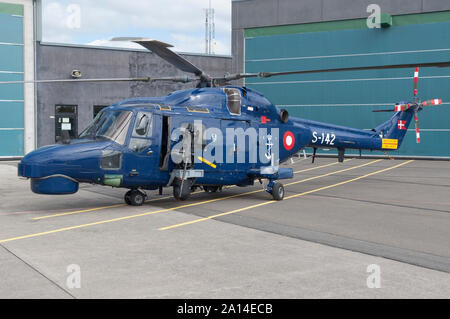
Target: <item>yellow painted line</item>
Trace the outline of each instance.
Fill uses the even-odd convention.
[[[207,200],[205,201],[182,205],[170,208],[153,211],[132,215],[101,221],[68,227],[37,233],[21,236],[0,240],[0,243],[4,243],[18,240],[42,236],[65,231],[82,228],[103,224],[125,220],[129,219],[161,213],[183,208],[196,206],[209,203],[228,199],[251,194],[264,191],[266,191],[262,189],[251,191],[213,199]],[[381,159],[375,161],[338,171],[326,174],[323,176],[327,176],[352,169],[355,169],[381,160]],[[305,180],[301,180],[293,183],[301,183],[310,180],[322,177],[322,175],[315,177],[309,178]],[[303,171],[308,171],[312,169],[306,169]],[[330,164],[326,164],[325,166],[330,166]],[[313,169],[321,168],[317,167]]]
[[[115,205],[105,206],[92,208],[88,209],[81,210],[68,212],[62,213],[58,213],[50,215],[43,216],[31,218],[34,220],[38,220],[55,217],[60,216],[68,215],[86,212],[94,211],[103,209],[119,207],[124,206],[124,204],[117,204]]]
[[[110,208],[129,206],[126,204],[114,204],[116,205],[104,206],[81,210],[55,214],[43,216],[36,217],[32,218],[34,220],[38,220],[68,215],[81,213],[86,212],[95,211]],[[166,196],[166,197],[151,199],[152,200],[148,200],[145,202],[150,202],[158,200],[169,199],[167,198],[172,198],[172,196]]]
[[[370,173],[338,183],[333,184],[301,193],[292,195],[284,198],[286,200],[306,195],[317,192],[349,183],[378,174],[384,172],[394,169],[407,164],[414,160],[409,160],[409,161],[387,168]],[[188,225],[204,221],[213,219],[219,217],[236,213],[259,207],[278,202],[272,199],[272,201],[264,202],[257,204],[226,212],[194,220],[187,222],[177,224],[170,226],[159,228],[159,230],[166,230]]]
[[[254,191],[227,196],[189,204],[182,205],[170,208],[153,211],[132,215],[106,220],[90,223],[79,225],[67,227],[49,231],[32,234],[1,240],[0,239],[0,243],[3,243],[23,239],[41,236],[70,230],[92,226],[113,222],[125,220],[134,218],[139,217],[151,215],[164,212],[172,211],[178,209],[200,205],[218,201],[236,197],[250,194],[263,191],[259,189]]]
[[[120,207],[129,206],[126,204],[116,204],[114,205],[97,207],[86,209],[62,213],[58,213],[49,215],[41,216],[32,218],[32,220],[39,220],[69,215],[82,213],[87,212],[96,211],[104,209]],[[306,169],[300,170],[293,173],[296,174],[308,171],[315,170],[320,168],[324,168],[330,166],[338,164],[338,162],[334,162],[332,163],[323,165]],[[172,198],[172,196],[165,196],[167,197],[156,198],[148,200],[145,201],[147,202],[152,202]],[[192,193],[193,194],[203,193],[201,192],[203,191],[199,191]],[[235,186],[233,185],[229,185],[231,186],[227,186],[227,188],[230,188]],[[349,159],[348,161],[352,160],[353,159]]]
[[[321,178],[336,174],[359,168],[382,161],[383,161],[383,159],[379,159],[373,161],[355,166],[350,167],[345,169],[340,169],[342,170],[335,171],[328,173],[304,179],[300,181],[295,181],[290,183],[284,184],[284,186],[288,186],[293,185],[300,183],[306,182],[312,180],[319,178]]]
[[[294,171],[294,175],[295,174],[301,173],[313,170],[320,168],[328,167],[331,166],[336,165],[341,163],[337,162],[334,162],[332,163],[331,163],[320,166],[307,169],[300,170],[298,171]],[[347,162],[351,161],[354,159],[349,159],[344,162]],[[368,164],[367,162],[366,164],[362,164],[364,165]],[[371,163],[373,162],[368,162]]]
[[[198,159],[204,163],[215,169],[216,169],[217,166],[215,164],[200,156],[198,156]]]
[[[20,236],[8,239],[0,240],[0,243],[3,243],[23,239],[41,236],[60,232],[92,226],[108,223],[125,220],[138,217],[146,216],[159,213],[170,211],[177,209],[188,207],[195,206],[228,198],[238,196],[236,195],[226,197],[213,199],[205,201],[188,204],[182,205],[175,207],[164,209],[148,212],[132,215],[106,220],[90,223],[57,229],[28,235]]]
[[[319,166],[306,169],[303,169],[298,171],[294,171],[294,174],[296,174],[309,171],[314,170],[321,168],[323,168],[335,165],[340,164],[339,162],[333,162],[331,163]],[[352,160],[354,159],[348,159],[344,161],[347,162]]]

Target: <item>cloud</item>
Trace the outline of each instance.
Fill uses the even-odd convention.
[[[50,42],[66,42],[83,44],[102,43],[109,46],[124,46],[124,43],[109,43],[102,40],[115,36],[139,36],[155,38],[159,35],[159,40],[172,43],[178,51],[204,53],[205,15],[204,10],[209,4],[208,0],[120,0],[63,0],[59,1],[43,0],[43,40]],[[212,0],[212,6],[215,11],[215,24],[217,48],[216,53],[225,54],[231,54],[231,0]],[[73,26],[74,10],[70,10],[69,5],[79,6],[80,21],[79,28]]]
[[[205,52],[205,47],[204,38],[200,36],[193,36],[187,35],[183,33],[174,33],[170,35],[173,43],[177,43],[175,44],[173,49],[174,51],[183,52]],[[224,55],[229,54],[229,47],[220,41],[216,39],[215,48],[215,53]]]

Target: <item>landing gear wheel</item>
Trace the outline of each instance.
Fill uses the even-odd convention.
[[[191,190],[191,185],[190,181],[186,180],[182,183],[180,181],[180,183],[173,186],[173,193],[174,197],[178,200],[184,201],[185,200],[190,196]]]
[[[136,206],[140,206],[144,203],[147,195],[138,190],[130,190],[132,191],[128,191],[125,195],[125,202],[129,205]]]
[[[131,205],[130,196],[131,191],[129,191],[125,194],[124,199],[124,200],[127,205]]]
[[[283,200],[284,196],[284,188],[282,184],[277,182],[277,183],[274,184],[272,188],[272,193],[273,199],[279,201]]]
[[[219,186],[204,186],[204,191],[208,193],[213,193],[217,192],[222,188]]]

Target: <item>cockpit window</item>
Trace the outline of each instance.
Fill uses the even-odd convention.
[[[144,112],[139,112],[136,117],[134,128],[129,144],[129,148],[136,152],[142,152],[146,151],[152,144],[152,114]]]
[[[131,121],[132,115],[132,111],[101,111],[95,118],[93,122],[80,134],[79,138],[106,138],[112,140],[121,145],[125,143],[126,138],[129,126]]]
[[[133,131],[133,136],[142,137],[151,137],[152,135],[152,128],[151,113],[147,113],[139,112],[136,118],[134,132]]]
[[[241,94],[239,89],[233,88],[225,88],[224,91],[226,95],[226,101],[227,107],[230,113],[234,115],[240,115],[241,113]]]

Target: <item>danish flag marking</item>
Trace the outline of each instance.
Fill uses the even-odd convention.
[[[406,121],[399,120],[398,123],[398,129],[401,130],[406,130]]]

